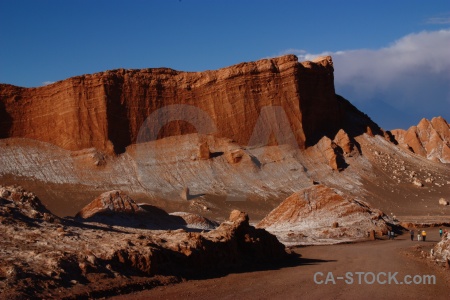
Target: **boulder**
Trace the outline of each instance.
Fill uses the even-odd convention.
[[[419,180],[416,178],[412,181],[413,185],[414,185],[418,187],[423,187],[423,183]]]
[[[443,198],[440,198],[439,201],[439,205],[443,205],[444,206],[449,205],[449,202]]]
[[[190,198],[190,191],[188,187],[184,187],[181,193],[180,192],[180,196],[183,200],[188,201]]]
[[[198,147],[198,151],[197,156],[199,159],[206,160],[210,158],[211,156],[211,154],[208,143],[205,141],[201,143],[200,143]]]
[[[242,149],[231,149],[233,150],[228,150],[228,151],[224,153],[226,159],[228,163],[232,164],[236,164],[240,162],[243,158],[243,157],[247,155]]]

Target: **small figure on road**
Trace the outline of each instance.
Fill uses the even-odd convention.
[[[411,241],[415,240],[414,239],[414,230],[412,229],[411,228],[410,233]]]
[[[422,232],[422,240],[425,241],[426,241],[426,232],[424,229]]]
[[[393,241],[395,237],[395,232],[393,231],[391,231],[391,237]]]
[[[390,241],[391,238],[391,233],[388,229],[387,234],[387,236]]]
[[[421,240],[421,236],[420,231],[418,231],[417,238],[418,242],[419,241]]]
[[[441,238],[442,238],[443,231],[441,227],[439,230],[440,239]]]

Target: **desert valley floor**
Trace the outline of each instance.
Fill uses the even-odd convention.
[[[369,293],[371,299],[402,299],[407,294],[409,299],[448,299],[450,295],[450,278],[446,269],[428,264],[425,260],[420,258],[422,251],[428,253],[432,246],[439,241],[438,229],[434,228],[430,233],[428,242],[410,241],[408,233],[393,240],[381,240],[351,244],[345,244],[329,246],[313,246],[294,248],[295,252],[301,254],[301,258],[294,262],[277,265],[269,265],[266,270],[255,270],[230,274],[208,279],[196,279],[173,285],[158,287],[148,291],[134,293],[124,296],[119,296],[110,298],[117,300],[132,299],[136,300],[151,299],[177,299],[181,297],[185,299],[233,299],[242,297],[248,299],[352,299],[365,298]],[[397,281],[392,280],[390,285],[387,277],[380,276],[382,282],[386,279],[386,284],[375,282],[371,285],[372,277],[368,275],[366,284],[363,276],[360,285],[356,272],[391,273],[398,272]],[[436,284],[424,285],[407,284],[403,282],[404,275],[417,274],[423,275],[432,274],[436,276]],[[347,283],[343,280],[336,279],[325,284],[326,274],[331,271],[335,277],[344,276],[346,272],[352,272],[354,281]],[[317,285],[314,281],[314,275],[318,271],[325,275],[316,277],[323,283]]]

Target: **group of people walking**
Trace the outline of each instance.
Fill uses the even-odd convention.
[[[426,241],[426,238],[427,234],[425,230],[418,230],[417,239],[419,241]],[[445,236],[447,236],[447,232],[446,228],[444,231],[441,227],[439,230],[439,235],[441,239],[444,233]],[[415,236],[414,234],[414,230],[412,228],[410,231],[411,241],[413,241]]]
[[[426,241],[427,233],[425,230],[418,230],[417,233],[417,241]],[[445,229],[439,228],[439,235],[442,240],[443,235],[445,237],[447,237],[448,233],[447,229]],[[391,239],[394,240],[395,238],[395,232],[392,230],[388,230],[387,233],[388,239],[391,240]],[[410,232],[409,230],[411,241],[414,241],[415,237],[415,233],[414,229],[410,229]]]
[[[417,240],[420,241],[426,241],[426,238],[427,234],[425,230],[421,230],[421,232],[419,229],[417,236]],[[414,231],[412,228],[410,231],[411,239],[412,242],[414,239]]]

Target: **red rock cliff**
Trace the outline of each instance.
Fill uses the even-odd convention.
[[[299,147],[304,148],[308,145],[313,144],[323,135],[334,135],[340,128],[340,106],[334,90],[332,57],[322,57],[313,62],[299,63],[293,54],[281,57],[240,64],[214,71],[196,72],[181,72],[165,68],[134,70],[126,70],[122,69],[75,77],[46,86],[35,88],[22,88],[9,85],[0,85],[0,138],[11,137],[26,137],[51,143],[70,150],[77,150],[90,147],[94,147],[110,153],[121,153],[129,145],[136,142],[141,127],[145,120],[152,112],[172,104],[187,104],[200,108],[211,118],[217,129],[215,135],[230,138],[243,145],[248,143],[262,108],[266,106],[281,106],[284,110]],[[159,138],[167,136],[191,133],[196,131],[192,125],[184,121],[171,121],[159,131]]]

